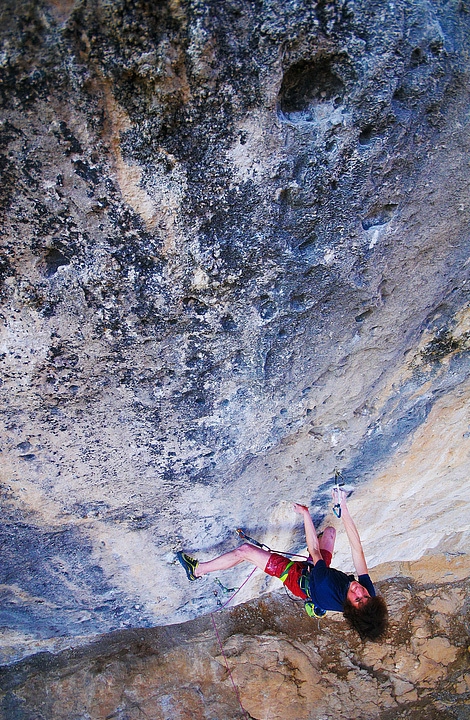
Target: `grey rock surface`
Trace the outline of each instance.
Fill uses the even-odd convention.
[[[374,2],[196,1],[2,1],[1,6],[1,291],[2,609],[2,658],[7,662],[40,649],[118,629],[178,622],[208,611],[214,598],[207,581],[189,586],[173,555],[181,547],[208,557],[236,545],[234,529],[241,526],[284,549],[302,548],[303,538],[287,503],[308,502],[319,525],[328,513],[334,467],[356,486],[357,514],[372,564],[416,559],[435,546],[465,552],[466,467],[469,456],[468,268],[469,246],[469,67],[470,7],[460,1]],[[273,587],[258,579],[247,587],[243,600]],[[246,567],[227,582],[242,581]],[[379,512],[381,497],[391,502]]]

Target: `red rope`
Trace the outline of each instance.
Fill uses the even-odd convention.
[[[250,720],[242,704],[239,692],[237,687],[234,681],[226,656],[224,652],[221,640],[218,632],[213,613],[211,613],[211,617],[214,628],[225,663],[227,671],[229,675],[234,691],[239,703],[241,709],[246,720]]]
[[[239,692],[232,675],[225,652],[224,651],[221,639],[216,625],[213,612],[210,613],[214,629],[225,664],[229,676],[236,696],[238,700],[241,709],[246,720],[250,719],[242,704]],[[220,611],[227,606],[235,596],[249,580],[257,569],[256,565],[243,583],[219,609]]]
[[[257,569],[256,565],[250,573],[243,583],[240,586],[230,597],[219,609],[220,610],[226,607],[231,601],[238,593],[250,579]]]

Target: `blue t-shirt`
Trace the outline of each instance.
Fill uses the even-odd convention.
[[[347,575],[340,571],[333,568],[328,568],[323,560],[318,560],[316,564],[311,568],[309,585],[310,595],[314,603],[323,610],[342,611],[343,607],[351,581],[355,579],[353,575]],[[376,596],[375,590],[369,575],[365,574],[358,577],[358,581],[369,593],[372,598]]]

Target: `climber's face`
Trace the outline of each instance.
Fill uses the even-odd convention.
[[[370,598],[368,591],[357,581],[351,581],[347,594],[347,600],[355,607],[361,607],[365,605]]]

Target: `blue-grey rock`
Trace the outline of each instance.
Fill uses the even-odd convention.
[[[179,622],[211,610],[213,599],[209,581],[189,587],[173,556],[182,548],[209,556],[235,546],[237,526],[298,549],[304,540],[285,507],[292,500],[308,502],[319,525],[330,508],[329,491],[336,466],[359,488],[364,509],[373,496],[372,484],[406,455],[420,429],[435,437],[427,454],[436,458],[435,482],[425,490],[433,520],[408,552],[413,560],[462,528],[440,496],[440,487],[462,487],[468,425],[461,408],[468,391],[469,124],[468,111],[470,16],[464,2],[431,0],[383,2],[251,2],[209,0],[189,2],[37,2],[4,0],[0,9],[2,122],[0,128],[2,247],[0,253],[3,542],[1,574],[4,661],[12,660],[62,638],[86,638],[115,629]],[[371,507],[367,540],[376,565],[402,553],[401,521],[376,519]],[[454,461],[441,466],[443,434],[437,431],[439,410],[445,403],[455,410]],[[424,509],[413,500],[402,512],[413,528]],[[260,581],[247,588],[244,599],[273,587]],[[406,488],[417,480],[411,465],[402,476]],[[462,488],[453,503],[468,502]],[[242,582],[245,568],[227,582]]]

